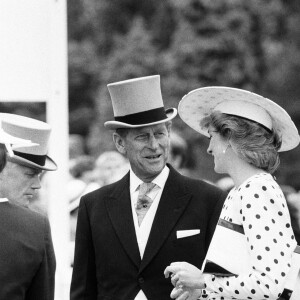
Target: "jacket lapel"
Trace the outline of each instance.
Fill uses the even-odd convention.
[[[129,187],[129,172],[117,185],[110,198],[106,199],[106,205],[108,212],[110,218],[114,228],[120,240],[120,241],[128,255],[137,267],[139,267],[141,260],[137,242],[132,213],[131,206]]]
[[[184,181],[183,177],[170,166],[168,165],[170,169],[170,173],[164,188],[152,227],[140,268],[140,272],[148,265],[151,260],[156,254],[165,241],[176,224],[178,220],[184,211],[189,202],[191,198],[191,194],[186,191],[183,181]]]

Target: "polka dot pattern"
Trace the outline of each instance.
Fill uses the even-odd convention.
[[[277,299],[278,294],[282,292],[285,280],[290,268],[291,256],[296,243],[290,223],[290,218],[285,199],[279,186],[270,174],[264,173],[252,176],[237,188],[233,188],[228,195],[221,213],[221,218],[236,224],[243,226],[249,251],[251,268],[247,274],[241,274],[224,278],[220,276],[207,276],[205,281],[206,285],[206,295],[210,295],[205,299],[213,299],[220,300],[222,296],[225,299]]]

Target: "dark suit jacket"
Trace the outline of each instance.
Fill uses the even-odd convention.
[[[0,300],[54,300],[54,294],[55,256],[53,249],[49,223],[47,218],[22,206],[15,205],[10,202],[0,203]]]
[[[118,182],[101,188],[83,197],[80,202],[76,236],[74,265],[71,288],[71,300],[133,300],[141,288],[149,300],[162,300],[169,299],[172,286],[170,279],[164,279],[163,270],[173,261],[187,261],[201,268],[204,258],[225,198],[224,194],[218,189],[207,183],[182,176],[170,166],[170,173],[164,188],[152,227],[144,255],[141,261],[136,237],[131,208],[129,185],[129,173]],[[200,229],[200,234],[180,239],[176,238],[176,230]]]

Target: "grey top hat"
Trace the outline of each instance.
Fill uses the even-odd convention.
[[[160,82],[160,75],[154,75],[152,76],[142,77],[108,84],[108,88],[112,102],[115,120],[105,122],[105,127],[109,129],[126,128],[134,128],[153,125],[169,121],[177,115],[177,109],[172,108],[165,110],[161,93]]]
[[[1,120],[0,121],[0,143],[5,145],[10,156],[14,156],[12,148],[24,147],[33,146],[37,144],[33,143],[29,140],[27,140],[13,136],[5,132],[2,127]]]
[[[55,162],[47,155],[48,149],[48,143],[50,135],[51,129],[50,125],[44,122],[30,118],[14,114],[0,113],[0,119],[2,124],[2,128],[4,132],[14,137],[31,141],[33,143],[30,145],[15,145],[17,146],[12,145],[13,152],[13,156],[8,158],[9,161],[33,168],[50,171],[56,170],[57,166]]]

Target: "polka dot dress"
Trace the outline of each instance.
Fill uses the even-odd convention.
[[[239,274],[238,276],[224,277],[211,275],[207,275],[205,282],[206,286],[200,299],[277,299],[280,295],[284,288],[285,279],[290,268],[291,256],[296,246],[295,238],[291,226],[290,217],[285,198],[279,186],[270,174],[264,173],[252,176],[237,188],[233,188],[225,201],[220,217],[228,221],[236,224],[243,225],[244,231],[247,238],[247,244],[252,268],[247,273]]]

